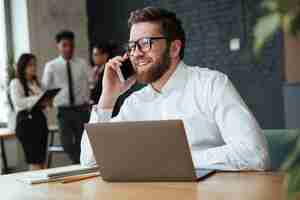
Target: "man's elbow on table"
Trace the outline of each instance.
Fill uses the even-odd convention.
[[[264,171],[268,170],[272,167],[269,165],[271,165],[269,156],[267,152],[264,153],[259,155],[258,155],[255,164],[254,162],[254,166],[255,166],[257,170]]]
[[[81,164],[83,166],[92,167],[97,165],[96,161],[94,157],[93,151],[91,147],[89,139],[86,133],[87,132],[84,132],[82,137],[81,144],[80,165]]]
[[[254,151],[253,154],[253,158],[252,156],[246,159],[249,159],[248,166],[250,171],[251,170],[264,171],[269,170],[271,166],[270,165],[270,160],[268,150],[264,148],[263,148],[259,151]]]

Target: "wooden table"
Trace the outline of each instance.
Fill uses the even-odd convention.
[[[214,200],[218,199],[239,200],[275,200],[284,199],[283,177],[283,173],[259,172],[229,173],[217,173],[210,177],[198,183],[192,182],[163,182],[141,183],[108,183],[103,181],[100,177],[67,184],[58,183],[54,183],[34,185],[28,185],[16,180],[19,177],[26,176],[32,172],[23,173],[0,176],[0,198],[4,200],[24,200],[28,199],[33,200],[41,200],[45,199],[50,200],[54,199],[75,200],[81,199],[126,200],[189,200]]]
[[[2,170],[3,174],[7,174],[9,171],[7,160],[7,158],[5,146],[5,140],[7,139],[14,138],[16,137],[15,133],[10,130],[11,129],[5,128],[0,128],[0,140],[1,156],[3,165],[3,169]],[[54,141],[54,133],[58,131],[58,126],[56,125],[49,125],[48,128],[49,128],[50,140],[50,145],[52,145]],[[47,148],[49,148],[48,146]],[[48,162],[48,159],[47,160]]]
[[[4,141],[7,139],[15,137],[15,133],[11,132],[8,128],[0,128],[0,144],[2,161],[3,165],[3,169],[2,170],[4,174],[7,173],[8,173],[8,167],[6,153]]]

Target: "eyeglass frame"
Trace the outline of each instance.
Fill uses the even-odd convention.
[[[161,36],[157,37],[143,37],[135,41],[130,41],[127,43],[126,44],[126,51],[130,57],[131,56],[132,56],[134,52],[136,49],[137,46],[139,50],[140,51],[144,53],[145,53],[149,52],[152,48],[153,41],[164,39],[166,39],[168,42],[168,38],[164,36]],[[145,51],[145,49],[144,51],[142,46],[138,43],[142,40],[144,40],[147,39],[149,40],[149,49]],[[135,45],[131,48],[130,49],[129,44],[133,44]]]

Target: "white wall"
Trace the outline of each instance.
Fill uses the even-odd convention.
[[[76,53],[77,55],[86,59],[88,58],[88,46],[87,23],[86,4],[86,0],[78,0],[74,1],[66,0],[27,0],[28,4],[29,30],[30,43],[31,51],[37,55],[39,60],[40,68],[40,73],[44,66],[45,62],[57,56],[56,46],[54,38],[57,32],[63,29],[69,29],[75,32],[76,38]]]
[[[86,4],[86,0],[77,0],[75,1],[65,0],[11,0],[12,16],[12,26],[13,32],[14,48],[16,59],[23,53],[30,52],[36,54],[40,68],[38,73],[42,73],[45,62],[57,56],[57,54],[54,37],[57,32],[63,29],[69,29],[75,32],[76,38],[76,54],[81,57],[88,59],[88,44],[87,23]]]

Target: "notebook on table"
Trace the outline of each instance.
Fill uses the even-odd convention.
[[[74,165],[74,166],[65,167],[61,168],[47,170],[35,171],[28,173],[21,177],[16,180],[29,184],[35,184],[52,182],[61,181],[65,179],[67,177],[77,177],[83,175],[98,175],[100,174],[99,169],[97,166],[90,167],[86,167],[78,165]]]

